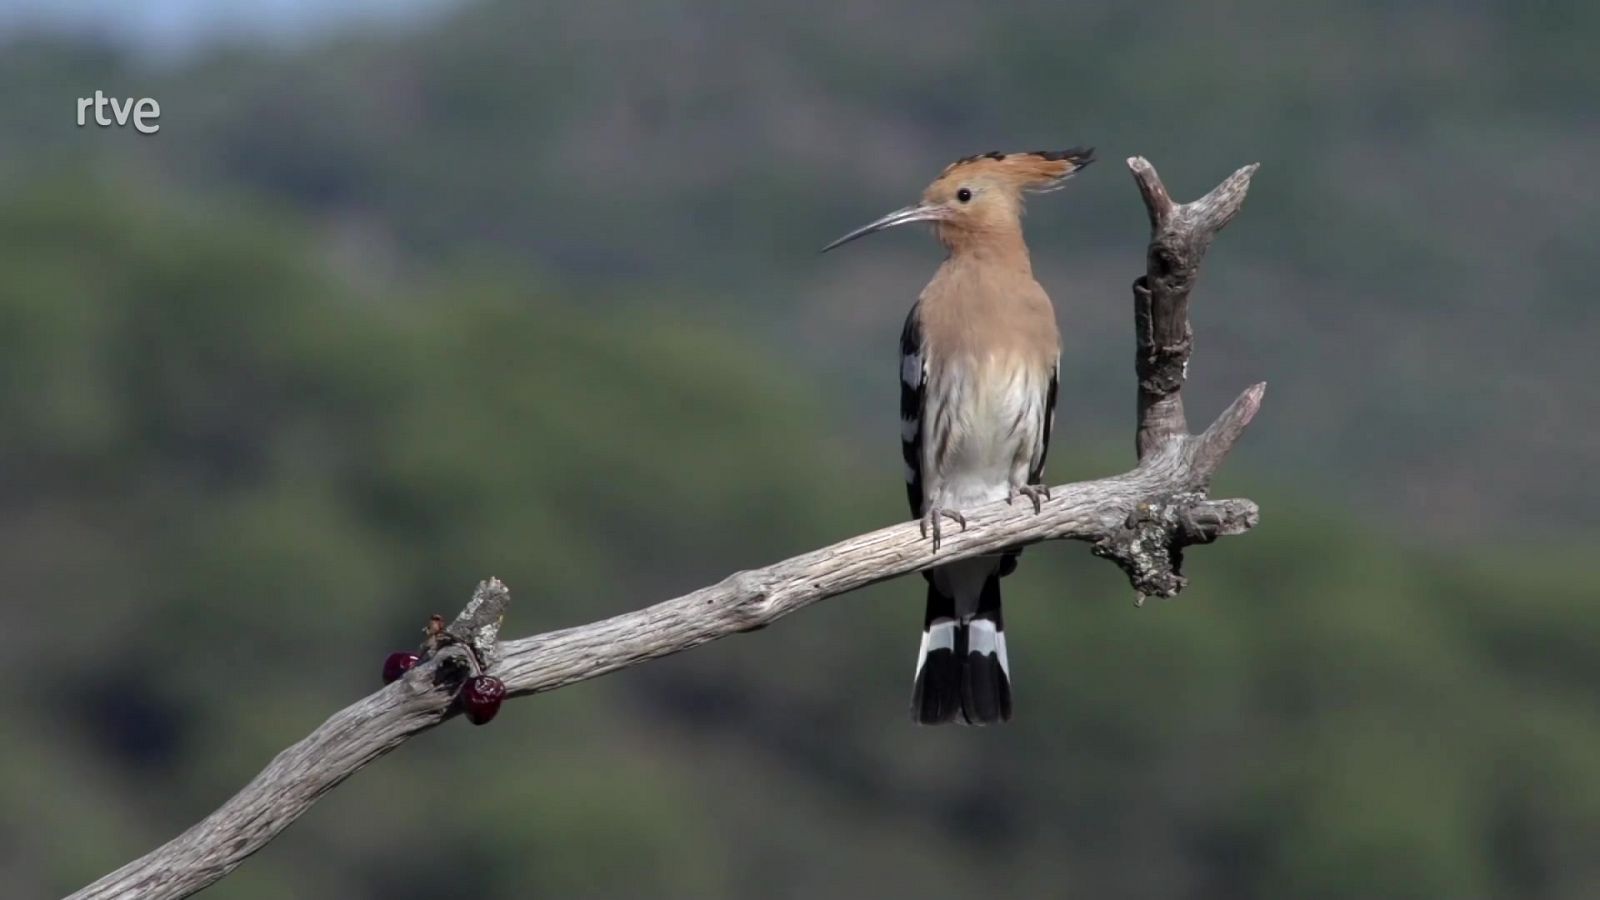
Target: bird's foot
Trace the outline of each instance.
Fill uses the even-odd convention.
[[[947,518],[957,523],[964,532],[967,525],[965,517],[958,511],[937,506],[931,506],[920,522],[922,537],[927,538],[931,534],[934,552],[938,550],[941,542],[941,520]]]
[[[1036,515],[1041,509],[1042,500],[1047,500],[1051,498],[1050,487],[1044,483],[1036,485],[1027,485],[1013,486],[1008,493],[1007,502],[1012,503],[1017,495],[1021,495],[1029,498],[1032,502]]]

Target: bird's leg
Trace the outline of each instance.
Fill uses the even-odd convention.
[[[1021,495],[1029,498],[1032,502],[1036,514],[1041,511],[1042,500],[1047,500],[1051,498],[1050,488],[1047,484],[1025,485],[1013,485],[1008,492],[1007,502],[1011,504],[1016,496]]]
[[[936,505],[930,505],[920,523],[922,536],[927,539],[931,531],[934,552],[938,551],[941,541],[941,520],[947,518],[957,523],[964,532],[967,524],[965,517],[957,510],[949,509]]]

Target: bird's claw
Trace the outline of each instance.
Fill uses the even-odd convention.
[[[941,520],[947,518],[957,523],[962,531],[966,530],[967,523],[963,514],[958,511],[935,506],[930,508],[920,522],[921,535],[926,538],[931,534],[934,552],[938,550],[941,543]]]
[[[1031,500],[1036,514],[1041,512],[1042,500],[1051,499],[1050,487],[1046,484],[1024,485],[1012,487],[1006,502],[1011,503],[1017,495],[1026,496]]]

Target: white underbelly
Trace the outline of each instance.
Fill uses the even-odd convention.
[[[965,438],[955,442],[947,459],[945,474],[946,505],[962,508],[978,505],[1006,497],[1010,488],[1018,448],[1015,439],[1004,440],[1003,429],[1010,426],[989,422],[981,424]]]
[[[961,509],[1007,498],[1011,487],[1024,481],[1042,431],[1044,385],[1034,385],[1023,370],[1016,369],[1004,373],[992,372],[961,390],[953,392],[950,439],[940,467],[945,506]]]

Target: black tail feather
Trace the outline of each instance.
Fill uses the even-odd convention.
[[[963,716],[968,724],[980,725],[995,724],[1010,720],[1012,713],[1012,706],[1009,679],[995,656],[969,652],[962,667],[961,698]]]
[[[954,599],[943,594],[929,578],[924,629],[912,702],[913,717],[920,724],[939,724],[953,721],[961,713],[962,655],[957,654],[960,630],[956,623]]]
[[[963,627],[962,703],[964,719],[970,724],[985,725],[1009,720],[1013,711],[1001,611],[1000,583],[1001,573],[997,572],[985,580],[976,611]]]
[[[963,665],[953,650],[941,649],[927,653],[916,677],[913,700],[913,714],[918,724],[940,724],[954,721],[962,712],[962,685]]]

